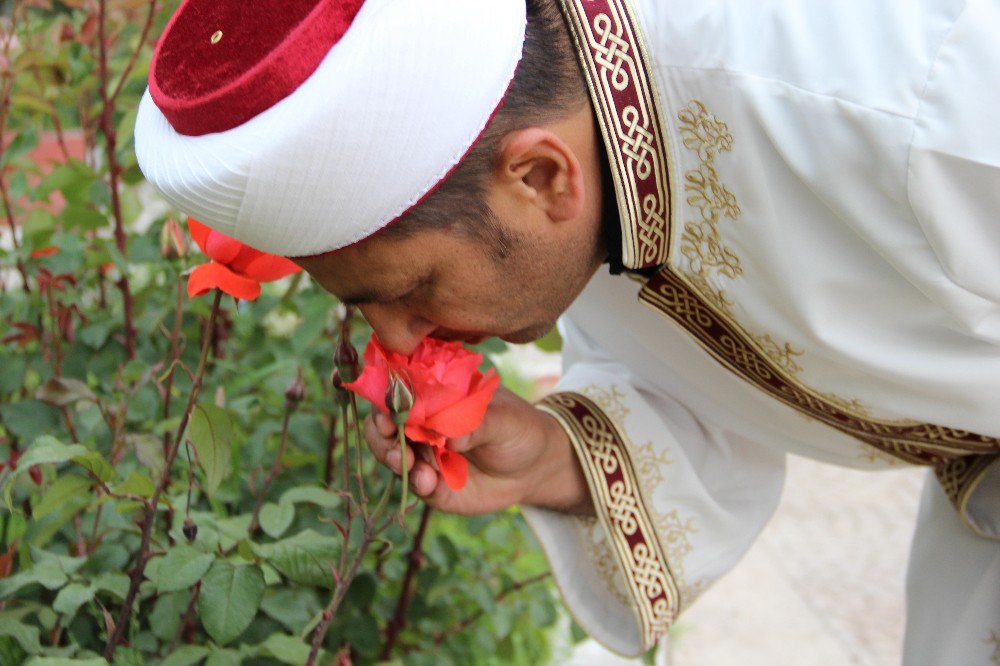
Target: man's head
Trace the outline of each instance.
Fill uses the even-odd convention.
[[[453,172],[417,206],[373,236],[339,251],[297,260],[323,286],[346,301],[358,304],[386,346],[407,353],[425,336],[469,340],[496,335],[513,342],[526,342],[545,334],[583,288],[605,255],[600,238],[600,151],[586,89],[562,16],[554,0],[528,0],[528,23],[522,57],[503,104],[480,137]]]

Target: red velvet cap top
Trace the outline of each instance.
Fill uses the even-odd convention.
[[[195,136],[231,129],[247,121],[289,95],[310,76],[329,51],[347,31],[365,0],[185,0],[170,21],[155,50],[149,76],[150,93],[157,106],[178,133]]]

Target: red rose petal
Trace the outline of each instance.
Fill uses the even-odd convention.
[[[499,375],[491,373],[480,384],[475,391],[465,398],[427,418],[424,425],[450,438],[461,437],[472,432],[480,425],[490,400],[500,381]]]
[[[344,387],[360,395],[366,399],[382,412],[388,414],[388,410],[385,404],[385,395],[388,388],[389,378],[389,368],[383,351],[373,336],[366,348],[364,354],[364,368],[360,376],[353,382],[345,383]]]
[[[239,241],[217,231],[213,230],[208,235],[204,249],[206,254],[215,261],[227,265],[235,259],[245,245]]]
[[[298,272],[303,269],[287,258],[260,252],[260,255],[253,258],[242,268],[238,270],[246,276],[261,282],[270,282]]]
[[[458,453],[439,447],[434,447],[435,456],[440,470],[445,481],[449,489],[453,491],[457,491],[461,490],[465,487],[468,476],[468,462],[465,457]]]
[[[221,264],[213,262],[196,267],[188,278],[188,293],[191,298],[204,294],[215,288],[219,288],[224,292],[242,300],[254,300],[260,295],[260,284],[253,280],[236,274]]]
[[[188,228],[191,236],[202,252],[207,254],[206,246],[208,237],[212,230],[211,228],[201,223],[195,219],[189,217],[187,221]]]

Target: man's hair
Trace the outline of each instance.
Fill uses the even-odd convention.
[[[382,231],[389,236],[407,236],[427,228],[449,229],[485,241],[495,259],[506,257],[514,240],[500,224],[485,199],[488,179],[496,164],[501,140],[511,131],[561,120],[579,110],[587,100],[586,88],[570,35],[556,0],[527,0],[527,25],[522,56],[501,107],[458,166],[425,200]]]

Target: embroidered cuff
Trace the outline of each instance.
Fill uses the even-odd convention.
[[[652,517],[643,502],[635,469],[626,451],[624,438],[612,420],[591,400],[577,393],[565,392],[548,396],[536,406],[556,418],[567,433],[581,462],[598,517],[607,538],[607,546],[613,554],[623,575],[640,633],[643,652],[649,649],[665,634],[679,612],[680,598],[678,587],[654,531]]]
[[[988,455],[968,456],[951,460],[935,468],[936,475],[950,501],[955,506],[966,525],[979,536],[995,540],[1000,538],[1000,454]]]

